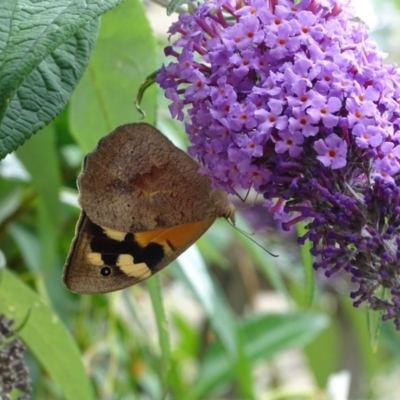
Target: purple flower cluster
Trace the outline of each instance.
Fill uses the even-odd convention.
[[[383,64],[381,54],[362,23],[351,20],[351,13],[346,0],[258,0],[232,1],[216,0],[201,5],[191,14],[182,14],[169,33],[179,35],[172,47],[166,48],[166,54],[177,58],[159,72],[157,80],[171,101],[170,110],[173,116],[181,120],[186,117],[186,128],[192,145],[189,151],[204,164],[202,172],[210,175],[215,183],[233,194],[237,188],[253,188],[264,196],[267,207],[285,217],[284,227],[288,229],[298,221],[308,221],[308,232],[300,241],[311,239],[316,260],[315,268],[324,268],[328,276],[342,268],[350,273],[358,289],[352,293],[356,306],[367,300],[373,309],[383,310],[384,319],[392,319],[400,330],[400,213],[400,189],[397,185],[400,175],[400,72],[393,66]],[[381,287],[389,290],[385,296],[379,295]]]

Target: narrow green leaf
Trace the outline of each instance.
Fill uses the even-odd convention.
[[[32,177],[32,182],[35,190],[44,203],[45,209],[50,217],[53,226],[53,230],[57,232],[60,225],[60,208],[59,193],[61,186],[60,168],[56,152],[55,135],[52,125],[49,125],[39,134],[35,136],[18,149],[17,154]]]
[[[239,332],[237,323],[225,299],[212,281],[204,263],[196,247],[192,246],[184,253],[177,260],[180,267],[180,275],[199,302],[210,321],[213,328],[222,344],[222,350],[231,370],[239,385],[240,392],[243,397],[250,400],[254,398],[251,371],[243,345],[241,333]]]
[[[41,247],[37,236],[23,226],[16,223],[9,225],[8,232],[16,243],[22,256],[24,263],[29,269],[32,273],[39,273],[41,268],[40,261],[40,257]]]
[[[22,198],[22,187],[17,186],[8,192],[4,191],[0,191],[1,195],[0,202],[0,224],[5,220],[11,216],[17,210]]]
[[[2,0],[0,6],[0,159],[15,149],[34,133],[41,129],[48,123],[63,109],[73,90],[86,68],[96,36],[99,16],[123,0],[89,0],[85,2],[78,0],[52,0],[44,1],[22,0]]]
[[[50,307],[34,292],[7,270],[3,270],[0,286],[0,312],[16,320],[17,327],[30,311],[29,319],[19,333],[19,335],[57,385],[68,400],[90,400],[95,398],[93,392],[82,363],[81,356],[71,336]]]
[[[179,257],[177,261],[180,268],[175,270],[185,282],[187,286],[192,292],[200,304],[203,310],[209,319],[215,331],[222,342],[227,353],[233,360],[237,358],[236,338],[235,334],[236,328],[235,320],[231,314],[230,309],[221,293],[217,290],[207,271],[205,264],[199,252],[195,246],[192,246],[184,253]]]
[[[245,341],[239,326],[236,323],[236,336],[237,344],[238,356],[235,363],[231,365],[232,371],[234,376],[238,382],[240,398],[244,398],[248,400],[255,400],[254,390],[253,392],[254,385],[253,381],[251,363],[245,350]]]
[[[315,285],[313,263],[313,258],[310,252],[311,246],[311,242],[307,239],[304,244],[300,246],[301,255],[305,281],[303,301],[301,305],[306,308],[309,308],[312,304],[314,298],[315,290]],[[306,232],[304,223],[300,223],[296,225],[297,233],[299,237],[303,236]]]
[[[54,270],[54,266],[59,265],[58,254],[58,239],[60,232],[61,221],[61,216],[59,195],[61,187],[61,174],[56,151],[55,138],[55,134],[51,124],[44,129],[44,130],[27,142],[18,150],[17,154],[31,175],[34,188],[39,197],[35,204],[37,211],[37,220],[39,253],[33,251],[29,258],[33,263],[30,264],[38,266],[43,275],[37,275],[40,292],[43,296],[48,290],[52,299],[56,302],[59,300],[59,292],[58,285],[53,284],[55,279],[59,285],[60,281],[59,275],[55,278],[55,274],[60,274]],[[42,283],[46,281],[46,290]],[[39,256],[33,261],[34,255]]]
[[[340,304],[338,305],[340,318],[341,330],[341,339],[344,340],[343,333],[344,331],[348,335],[354,335],[354,342],[352,341],[353,350],[355,357],[360,357],[358,366],[364,368],[366,379],[372,379],[378,372],[382,366],[382,360],[380,357],[385,353],[381,351],[374,353],[375,347],[367,324],[365,312],[362,310],[368,306],[354,307],[353,302],[355,301],[345,296],[340,296],[338,299]],[[376,332],[382,340],[383,327],[386,325],[386,329],[388,329],[387,324],[380,323],[375,326],[378,330]],[[390,353],[394,357],[394,353],[387,349]],[[398,346],[398,332],[397,334],[397,348]],[[346,335],[346,339],[350,338]],[[343,315],[341,311],[344,311]]]
[[[168,389],[167,380],[171,365],[170,344],[167,321],[163,304],[162,293],[159,277],[160,276],[156,275],[146,281],[149,291],[151,299],[156,320],[159,337],[159,341],[161,350],[161,364],[159,370],[165,394]]]
[[[150,72],[156,70],[156,48],[154,39],[143,9],[143,3],[139,0],[128,0],[107,14],[102,18],[99,36],[88,68],[71,99],[69,114],[71,131],[77,142],[85,152],[91,151],[96,145],[99,139],[123,123],[131,122],[139,119],[140,115],[135,108],[135,98],[141,84]],[[153,123],[155,118],[155,88],[149,88],[146,93],[140,106],[147,114],[146,121]]]
[[[257,263],[260,270],[273,287],[275,289],[281,293],[288,296],[288,293],[282,276],[274,262],[274,257],[269,254],[262,248],[243,234],[242,232],[235,230],[236,238],[240,240],[241,244],[251,257]],[[246,232],[251,232],[251,226],[238,214],[236,220],[236,225]],[[255,236],[255,241],[258,241]]]
[[[370,339],[371,350],[375,353],[377,352],[380,334],[382,322],[382,317],[385,311],[381,310],[371,310],[368,306],[366,310],[368,328]],[[382,287],[377,291],[377,296],[380,298],[386,298],[386,289]]]

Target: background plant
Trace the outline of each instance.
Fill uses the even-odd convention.
[[[35,399],[161,399],[284,398],[294,394],[299,398],[321,398],[332,373],[345,369],[352,373],[351,398],[390,398],[398,359],[398,336],[389,325],[381,326],[378,352],[372,355],[369,335],[364,313],[353,309],[347,297],[347,283],[339,278],[329,283],[317,276],[318,285],[314,288],[312,275],[306,267],[312,263],[307,249],[298,249],[295,232],[282,233],[277,223],[257,205],[258,199],[236,205],[242,211],[238,224],[249,231],[257,230],[256,240],[281,257],[274,259],[222,221],[218,221],[208,233],[182,258],[146,284],[106,296],[79,296],[68,292],[61,284],[60,275],[78,215],[75,181],[83,155],[94,147],[98,139],[121,123],[139,120],[133,101],[140,82],[161,65],[161,45],[154,38],[142,4],[136,1],[88,1],[58,0],[43,2],[7,0],[0,4],[0,151],[2,156],[25,143],[0,164],[0,261],[3,267],[0,288],[0,311],[20,323],[30,314],[19,334],[29,349],[27,360],[30,368]],[[163,95],[153,87],[146,92],[142,105],[148,122],[155,123],[179,144],[185,145],[182,126],[170,120]],[[382,50],[390,51],[392,60],[396,60],[396,39],[380,31]],[[296,384],[294,361],[299,360],[306,385]],[[378,322],[368,325],[376,330]],[[271,223],[259,225],[261,219]]]

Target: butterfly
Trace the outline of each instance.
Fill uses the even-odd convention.
[[[78,178],[79,200],[82,210],[63,272],[63,283],[73,292],[85,294],[107,293],[128,287],[146,279],[168,265],[196,241],[213,223],[218,216],[234,221],[234,207],[223,190],[212,187],[209,177],[198,173],[199,164],[187,154],[178,148],[157,129],[146,123],[130,123],[119,127],[100,140],[96,148],[84,158],[82,171]]]

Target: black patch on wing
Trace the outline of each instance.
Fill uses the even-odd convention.
[[[162,245],[151,241],[146,247],[142,247],[136,242],[134,233],[127,233],[125,236],[123,241],[118,241],[107,236],[102,227],[94,223],[88,218],[88,225],[87,223],[88,232],[92,237],[90,243],[91,250],[96,253],[100,254],[105,265],[113,266],[117,266],[118,257],[122,254],[128,254],[132,256],[135,264],[141,263],[145,263],[149,269],[153,270],[161,261],[164,257],[165,253]]]

